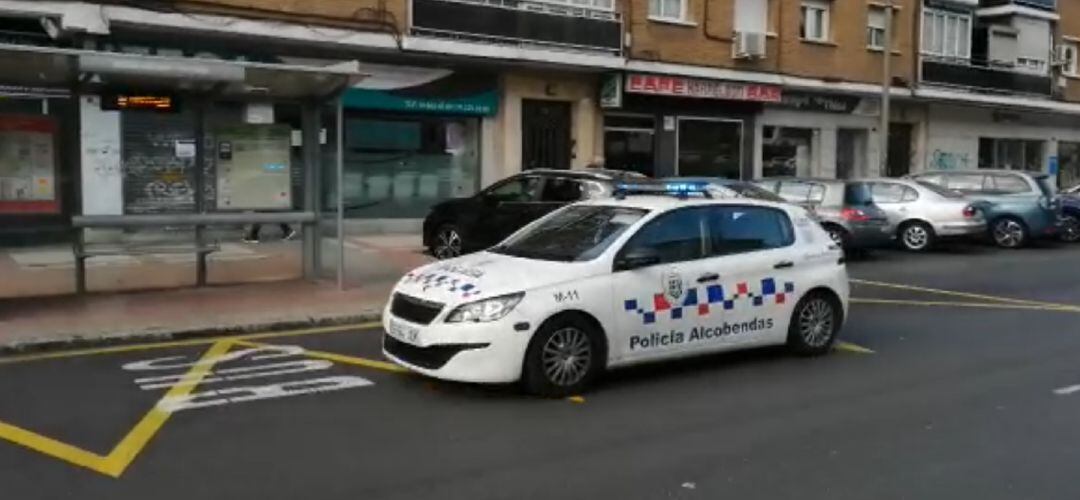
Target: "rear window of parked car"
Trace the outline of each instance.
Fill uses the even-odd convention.
[[[1003,194],[1014,194],[1030,192],[1031,188],[1024,179],[1016,175],[993,175],[988,177],[987,190]]]
[[[795,203],[820,203],[824,201],[826,189],[824,185],[818,183],[795,181],[785,181],[780,183],[778,194],[787,201]]]
[[[873,196],[869,185],[864,183],[853,183],[845,185],[844,202],[845,205],[853,205],[857,206],[862,205],[867,205],[871,204],[873,200]]]

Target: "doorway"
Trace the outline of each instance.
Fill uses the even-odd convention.
[[[868,132],[864,129],[839,129],[837,136],[836,159],[836,179],[853,179],[865,171],[860,164],[866,162],[866,147]]]
[[[912,143],[912,125],[907,123],[891,123],[889,129],[887,149],[886,176],[896,178],[905,176],[909,174],[910,170],[912,155],[911,147]]]
[[[524,99],[522,103],[522,168],[526,170],[538,168],[570,169],[572,144],[571,135],[571,106],[570,102]]]

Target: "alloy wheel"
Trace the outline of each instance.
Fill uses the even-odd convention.
[[[544,345],[542,350],[541,361],[545,375],[552,384],[565,387],[574,385],[582,381],[589,372],[592,362],[592,346],[588,335],[584,331],[574,327],[566,327],[554,332]]]
[[[993,234],[994,239],[997,244],[1003,247],[1010,248],[1014,248],[1020,246],[1023,242],[1025,236],[1023,227],[1017,221],[1010,219],[1006,219],[998,222],[994,225]]]
[[[1062,240],[1066,242],[1073,243],[1080,241],[1080,220],[1076,216],[1068,215],[1063,218],[1063,227],[1061,237]]]
[[[442,229],[436,234],[436,244],[433,252],[435,257],[440,260],[452,258],[460,256],[462,252],[462,240],[456,229],[451,227]]]
[[[926,228],[918,224],[912,224],[905,228],[902,236],[904,245],[911,250],[921,250],[925,248],[929,242],[930,236]]]
[[[806,344],[811,347],[819,348],[827,344],[831,339],[834,329],[834,320],[835,316],[832,303],[823,298],[813,298],[804,305],[800,312],[798,320],[799,332]]]

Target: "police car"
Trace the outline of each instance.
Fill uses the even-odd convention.
[[[448,380],[488,383],[520,382],[531,392],[549,397],[579,393],[605,369],[644,362],[784,343],[797,353],[813,355],[829,351],[847,314],[849,285],[842,251],[804,209],[788,204],[743,198],[715,199],[703,185],[688,183],[620,186],[614,198],[572,204],[529,224],[498,245],[481,252],[427,265],[406,274],[396,285],[383,316],[383,350],[388,359],[421,374]]]

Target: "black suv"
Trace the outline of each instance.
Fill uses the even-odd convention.
[[[520,228],[556,209],[576,201],[611,196],[616,185],[624,180],[639,180],[645,177],[638,173],[593,168],[585,170],[558,170],[536,169],[524,172],[495,183],[472,197],[449,200],[435,205],[425,219],[423,227],[423,243],[434,257],[444,259],[487,248],[501,241]]]

